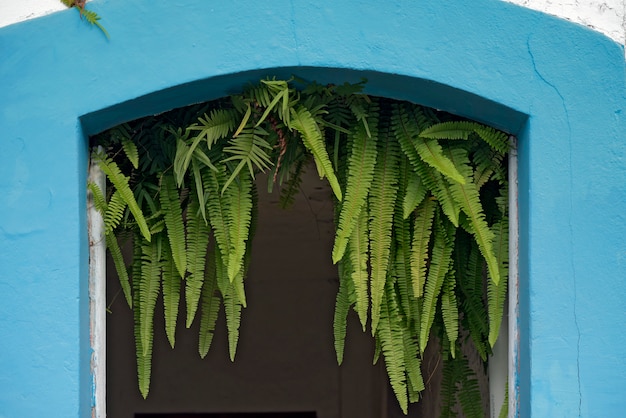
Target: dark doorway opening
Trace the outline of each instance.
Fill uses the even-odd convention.
[[[262,413],[145,413],[135,414],[135,418],[266,418],[270,417],[285,418],[317,418],[317,414],[314,412],[266,412]]]

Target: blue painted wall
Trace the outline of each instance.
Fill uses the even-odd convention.
[[[97,0],[89,5],[100,14],[111,38],[108,42],[98,30],[89,27],[71,10],[0,29],[0,418],[89,417],[92,399],[88,321],[86,202],[85,191],[88,135],[130,119],[198,101],[209,100],[239,89],[244,82],[268,75],[297,75],[314,80],[341,82],[367,76],[369,93],[422,103],[489,123],[519,136],[521,235],[521,362],[518,376],[521,417],[621,417],[625,409],[626,285],[626,146],[624,52],[618,44],[584,28],[496,0],[400,1],[337,0],[333,2],[240,0],[229,2],[198,0],[156,2],[145,0]]]

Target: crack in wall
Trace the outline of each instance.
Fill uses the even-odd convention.
[[[536,75],[557,94],[561,102],[565,116],[568,132],[568,160],[569,182],[569,208],[568,221],[570,244],[570,254],[573,254],[574,246],[574,236],[572,218],[574,207],[572,192],[574,190],[572,154],[571,127],[569,115],[565,99],[559,90],[556,85],[546,79],[543,74],[539,71],[531,46],[531,35],[527,39],[527,49]],[[574,258],[570,257],[571,261],[570,264],[573,286],[573,310],[574,324],[577,332],[576,359],[577,382],[578,390],[578,417],[582,417],[582,397],[580,367],[580,357],[581,333],[577,313],[577,284],[576,267],[574,263]]]

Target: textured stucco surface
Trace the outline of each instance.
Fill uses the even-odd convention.
[[[86,180],[88,135],[134,118],[225,95],[260,77],[295,75],[324,82],[358,81],[362,76],[368,77],[367,93],[416,102],[479,120],[519,136],[520,273],[520,356],[517,391],[522,417],[624,417],[626,371],[623,350],[626,344],[624,308],[626,255],[624,211],[626,204],[626,142],[624,58],[622,45],[578,25],[499,0],[428,2],[377,1],[337,0],[320,7],[321,2],[276,0],[271,5],[257,0],[241,0],[215,5],[205,0],[177,2],[105,0],[91,3],[106,19],[109,41],[96,29],[88,30],[72,10],[0,28],[0,294],[0,414],[1,418],[89,417],[92,399],[87,286]]]
[[[625,17],[626,1],[622,0],[506,0],[513,3],[536,10],[548,13],[586,26],[594,30],[598,31],[623,44],[626,36],[626,29],[624,21]]]
[[[624,23],[626,6],[626,0],[503,0],[526,7],[551,14],[586,26],[602,33],[620,43],[624,44],[626,33],[626,27]],[[59,0],[0,0],[0,27],[47,14],[66,8]]]

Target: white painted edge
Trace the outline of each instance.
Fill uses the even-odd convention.
[[[88,228],[90,256],[89,265],[89,292],[90,314],[90,342],[92,350],[91,361],[92,385],[92,418],[106,418],[106,412],[106,245],[104,231],[104,221],[101,215],[95,207],[92,194],[88,191]],[[104,193],[106,185],[106,177],[100,168],[91,160],[89,170],[88,180],[96,184]]]
[[[508,413],[509,418],[519,418],[518,402],[519,390],[518,386],[519,378],[519,345],[520,341],[519,332],[519,218],[518,195],[518,169],[517,138],[510,135],[510,146],[508,162],[509,178],[509,259],[508,322],[508,398],[509,402]]]
[[[518,180],[516,138],[511,136],[509,140],[510,145],[508,158],[509,172],[509,266],[508,302],[504,307],[503,317],[497,341],[493,348],[493,353],[489,360],[489,366],[488,370],[489,378],[490,418],[498,418],[505,399],[506,384],[509,380],[509,411],[515,411],[511,406],[510,400],[512,395],[511,388],[515,387],[510,383],[511,376],[515,376],[515,369],[511,369],[511,361],[516,350],[516,342],[512,340],[511,335],[515,335],[513,328],[517,322],[517,309],[511,306],[511,301],[517,301],[517,294],[518,276],[517,272],[518,254],[517,248],[518,244],[518,227],[517,184]],[[509,412],[509,417],[514,416]]]

